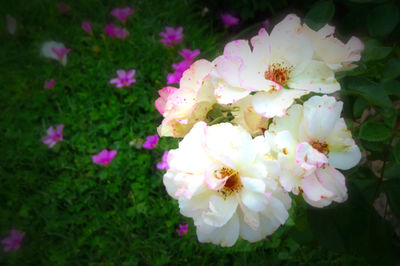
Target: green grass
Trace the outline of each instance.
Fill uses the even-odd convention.
[[[0,97],[1,116],[0,121],[0,146],[3,154],[0,158],[0,236],[6,235],[12,227],[26,232],[20,251],[0,254],[0,264],[17,265],[134,265],[188,264],[199,265],[309,264],[350,264],[364,262],[356,257],[345,257],[326,251],[311,237],[307,245],[299,244],[291,234],[294,224],[281,229],[270,238],[256,244],[239,241],[234,248],[222,248],[209,244],[199,244],[192,221],[180,215],[177,202],[168,196],[162,183],[163,172],[154,168],[164,151],[177,146],[176,139],[162,138],[155,150],[138,149],[128,144],[133,140],[155,134],[161,119],[153,104],[159,90],[166,82],[166,74],[172,71],[171,64],[181,60],[177,52],[182,48],[201,49],[200,57],[211,60],[222,51],[224,43],[235,34],[224,31],[215,16],[216,10],[203,17],[200,13],[203,7],[202,1],[153,1],[145,0],[132,2],[70,1],[71,11],[63,16],[58,13],[56,1],[10,1],[0,10],[2,19],[6,13],[12,14],[18,21],[17,36],[10,36],[2,32],[0,55],[1,84]],[[109,14],[114,7],[132,6],[136,12],[128,19],[127,26],[130,36],[124,41],[105,36],[103,28],[109,23],[119,24]],[[49,40],[61,41],[71,50],[66,67],[39,56],[41,44]],[[174,50],[161,45],[159,33],[166,26],[184,26],[184,41]],[[136,83],[127,89],[117,89],[109,84],[109,80],[116,76],[116,69],[136,69]],[[64,124],[64,140],[52,150],[40,142],[48,126]],[[118,150],[118,154],[108,168],[93,164],[91,156],[106,148]],[[83,19],[93,22],[94,37],[87,35],[80,26]],[[180,238],[175,231],[179,224],[189,223],[189,233]],[[43,89],[44,81],[55,78],[55,90]]]

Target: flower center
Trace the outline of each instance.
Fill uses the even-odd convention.
[[[281,64],[279,63],[275,63],[273,64],[268,66],[268,68],[265,72],[264,75],[265,79],[273,81],[281,85],[286,85],[289,80],[289,75],[291,71],[291,67],[285,67]]]
[[[310,144],[313,148],[326,155],[329,154],[329,145],[325,142],[323,142],[323,143],[317,140],[312,140]]]
[[[223,195],[224,199],[229,196],[236,192],[236,193],[240,192],[240,191],[243,186],[240,180],[240,177],[237,171],[227,167],[224,167],[219,170],[215,171],[215,174],[216,178],[221,179],[228,177],[228,178],[225,183],[223,188],[217,191],[219,192]]]

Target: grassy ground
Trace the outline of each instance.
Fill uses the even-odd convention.
[[[2,29],[0,56],[1,85],[0,98],[1,117],[0,122],[0,146],[3,154],[0,158],[0,236],[6,235],[12,227],[27,233],[18,252],[0,253],[0,264],[19,265],[68,265],[203,264],[231,264],[235,265],[260,264],[325,264],[360,263],[359,259],[338,256],[323,249],[310,237],[309,245],[298,244],[290,233],[293,223],[280,230],[269,239],[252,245],[239,241],[235,247],[225,249],[212,245],[198,243],[192,221],[180,215],[177,203],[168,196],[162,183],[163,172],[154,167],[166,149],[176,147],[176,140],[162,138],[155,150],[138,149],[129,144],[134,140],[155,134],[161,119],[153,104],[159,90],[166,83],[166,74],[172,71],[171,64],[181,60],[177,52],[182,48],[201,49],[201,58],[212,60],[222,49],[225,42],[236,34],[224,31],[214,10],[204,17],[200,14],[204,6],[201,1],[151,1],[119,2],[86,0],[69,2],[71,9],[67,15],[59,15],[56,1],[37,0],[9,2],[2,7],[1,17],[10,12],[18,21],[17,36],[7,35]],[[125,41],[106,37],[103,30],[107,23],[119,23],[109,15],[112,8],[130,5],[136,12],[126,21],[130,35]],[[39,56],[41,44],[49,40],[61,41],[71,50],[66,67]],[[159,33],[167,26],[184,26],[184,41],[175,50],[161,45]],[[136,83],[126,89],[117,89],[109,84],[109,80],[116,76],[116,69],[136,69]],[[40,142],[48,127],[64,123],[64,140],[52,150]],[[118,154],[108,168],[93,164],[91,156],[106,148],[118,150]],[[82,20],[92,21],[94,36],[89,36],[80,28]],[[177,236],[177,225],[189,223],[189,233],[184,236]],[[43,89],[44,81],[55,78],[55,89]],[[249,18],[249,24],[257,20]]]

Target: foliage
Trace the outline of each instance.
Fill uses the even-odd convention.
[[[399,237],[393,230],[399,228],[400,214],[399,200],[400,146],[399,142],[400,52],[398,41],[400,37],[399,6],[393,1],[379,0],[297,1],[292,5],[287,1],[236,1],[230,5],[227,1],[160,1],[138,0],[131,5],[135,12],[126,23],[130,36],[125,41],[107,38],[103,29],[112,19],[110,12],[113,8],[126,5],[124,1],[112,4],[107,1],[71,1],[71,13],[59,15],[56,1],[7,1],[2,9],[1,18],[7,13],[13,14],[18,22],[17,36],[1,35],[0,62],[1,75],[0,106],[1,110],[0,129],[3,134],[0,145],[4,155],[0,157],[0,218],[0,232],[4,236],[11,227],[27,232],[20,251],[0,256],[0,263],[12,265],[69,265],[206,264],[211,263],[240,265],[267,262],[271,264],[357,264],[384,263],[389,265],[398,263]],[[349,194],[347,203],[323,209],[307,208],[301,197],[295,199],[296,212],[292,212],[286,226],[267,239],[256,244],[241,241],[229,249],[198,243],[190,220],[181,216],[176,202],[169,198],[162,183],[162,174],[155,167],[165,150],[175,148],[177,144],[173,139],[161,139],[155,150],[136,149],[130,142],[154,135],[161,118],[153,105],[158,91],[165,83],[171,64],[180,60],[177,51],[183,48],[200,49],[202,58],[212,59],[221,51],[226,40],[235,37],[234,33],[224,32],[218,15],[228,9],[241,15],[242,21],[235,32],[268,18],[279,20],[290,11],[305,16],[306,20],[315,29],[327,23],[337,26],[337,32],[347,36],[356,35],[361,37],[366,47],[359,67],[341,76],[341,99],[344,103],[346,120],[366,156],[360,165],[344,173],[347,179]],[[51,39],[64,42],[71,50],[66,67],[39,57],[40,44]],[[173,50],[161,44],[159,34],[166,26],[184,26],[184,43]],[[108,83],[118,69],[136,69],[136,83],[127,89],[117,89]],[[49,125],[65,124],[64,139],[51,151],[40,141]],[[108,168],[93,164],[91,157],[103,149],[118,150],[118,154]],[[372,204],[382,192],[387,198],[384,217],[391,211],[395,218],[389,221],[378,215]],[[79,26],[84,19],[93,22],[94,36],[89,36]],[[189,233],[180,238],[175,231],[179,224],[189,223]],[[43,89],[44,80],[55,78],[55,90]],[[206,5],[210,12],[204,16],[200,13]],[[258,25],[245,32],[258,30]]]

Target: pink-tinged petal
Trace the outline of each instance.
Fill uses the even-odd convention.
[[[307,171],[315,169],[320,167],[324,164],[328,162],[328,160],[326,156],[322,153],[313,148],[310,144],[306,142],[301,142],[297,147],[295,156],[295,160],[297,164]]]
[[[83,21],[81,25],[82,29],[89,34],[92,34],[92,25],[91,23],[87,21]]]
[[[118,70],[116,71],[119,78],[125,78],[126,76],[126,71],[124,70]]]
[[[224,56],[220,56],[213,61],[213,63],[216,67],[219,76],[231,86],[236,87],[241,87],[241,84],[239,75],[239,71],[241,66],[243,62],[242,58],[238,57]]]
[[[347,199],[347,188],[345,182],[345,178],[342,173],[334,168],[330,165],[329,164],[324,167],[320,168],[316,171],[318,178],[321,184],[335,195],[332,199],[332,200],[340,203],[346,201]]]
[[[130,69],[132,70],[129,70],[127,74],[127,78],[133,78],[135,75],[135,69]]]
[[[61,124],[57,126],[57,133],[61,135],[62,135],[63,129],[64,129],[64,125],[62,124]]]
[[[111,79],[110,82],[112,84],[119,84],[120,83],[120,79],[118,78],[113,78],[115,79]]]
[[[178,89],[174,87],[171,87],[167,86],[169,87],[164,87],[164,88],[158,91],[158,92],[160,96],[155,102],[156,109],[160,112],[160,114],[164,115],[165,110],[165,106],[168,99],[168,96],[174,93]]]
[[[308,198],[313,201],[317,201],[334,196],[334,193],[330,191],[323,186],[318,179],[317,174],[317,170],[309,175],[303,177],[301,184],[302,184],[302,189],[304,193],[307,197]]]

